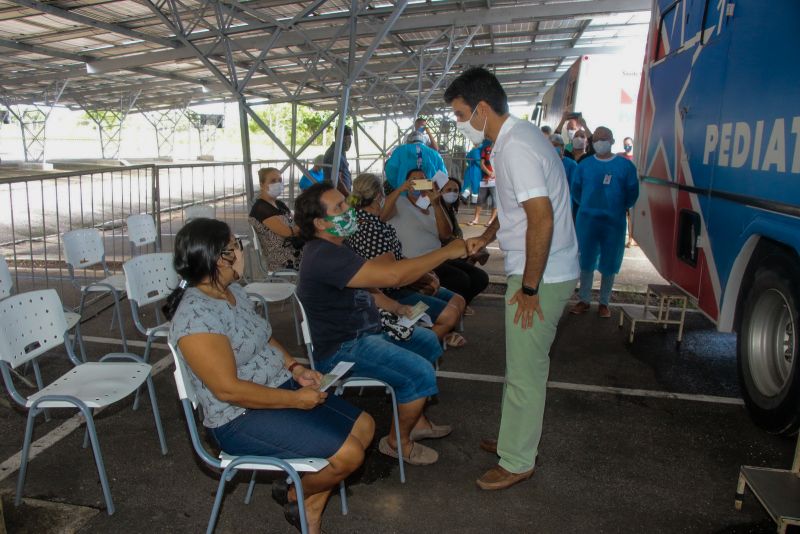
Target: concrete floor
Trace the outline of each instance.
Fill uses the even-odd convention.
[[[375,439],[362,469],[348,481],[350,514],[341,516],[338,497],[332,498],[324,519],[327,532],[344,533],[634,532],[773,533],[773,523],[750,494],[742,512],[734,511],[733,497],[740,464],[789,467],[795,441],[766,434],[753,425],[739,399],[734,336],[718,334],[700,314],[689,313],[684,343],[676,350],[675,331],[643,327],[630,346],[614,320],[602,320],[593,312],[580,317],[564,313],[553,348],[547,410],[535,477],[504,492],[481,492],[473,481],[497,460],[477,447],[478,439],[495,435],[498,426],[504,362],[502,296],[482,295],[472,303],[477,315],[465,319],[467,347],[446,351],[440,370],[440,392],[427,411],[433,420],[454,425],[451,437],[426,443],[440,451],[440,461],[431,467],[407,467],[407,484],[400,484],[396,461],[379,454]],[[217,474],[199,466],[190,444],[173,383],[171,364],[166,359],[155,379],[170,454],[160,455],[148,401],[135,413],[128,399],[98,415],[97,426],[117,510],[113,516],[106,515],[91,452],[81,448],[83,430],[73,431],[39,452],[29,465],[24,497],[63,504],[55,509],[27,506],[16,510],[6,501],[10,532],[150,533],[201,532],[205,529],[218,479]],[[270,478],[265,476],[257,487],[254,502],[244,506],[245,476],[230,484],[216,532],[294,533],[270,497]],[[13,494],[16,475],[13,458],[21,446],[25,415],[20,409],[0,406],[0,493]],[[83,326],[92,358],[119,349],[117,332],[109,331],[109,310]],[[382,393],[371,391],[347,397],[377,418],[377,438],[388,432],[390,407]],[[269,312],[276,336],[299,356],[289,310],[274,305]],[[627,260],[619,280],[635,280],[630,286],[659,280],[652,270]],[[51,436],[75,412],[54,410],[52,421],[38,420],[35,437]],[[56,350],[42,365],[46,381],[68,368]],[[169,357],[163,346],[153,352],[153,362]],[[142,341],[128,320],[126,326],[129,339]],[[502,258],[491,259],[489,272],[495,271]],[[127,301],[122,314],[129,318]],[[141,343],[131,350],[142,353]]]
[[[676,352],[674,331],[643,330],[629,347],[614,323],[590,314],[578,317],[565,314],[552,353],[551,383],[538,467],[534,478],[502,493],[485,493],[476,488],[473,481],[496,460],[476,447],[479,438],[496,433],[503,371],[501,299],[485,295],[475,300],[476,315],[465,320],[469,346],[446,352],[441,366],[440,393],[427,413],[435,420],[452,424],[456,431],[443,441],[427,443],[442,453],[438,465],[407,468],[407,484],[400,484],[396,463],[371,448],[364,466],[348,483],[350,515],[340,516],[338,498],[333,498],[324,518],[328,532],[526,532],[772,532],[772,523],[756,502],[748,497],[743,513],[733,510],[733,497],[739,465],[789,466],[794,442],[760,432],[737,402],[734,348],[732,337],[713,333],[701,315],[691,314],[683,346]],[[205,528],[218,478],[197,465],[177,401],[169,366],[155,378],[170,451],[166,457],[159,454],[149,404],[133,413],[128,400],[99,415],[97,423],[117,510],[111,518],[102,511],[89,517],[79,532],[200,532]],[[103,510],[104,506],[90,451],[80,448],[83,433],[77,430],[45,450],[30,463],[24,496]],[[242,501],[246,484],[242,476],[226,496],[217,532],[292,532],[269,495],[269,479],[258,485],[254,502],[246,507]],[[0,409],[0,453],[5,460],[19,451],[25,418],[19,410]],[[388,431],[389,407],[382,394],[371,392],[351,399],[377,417],[379,437]],[[119,347],[96,341],[110,337],[106,313],[85,326],[91,353],[96,356]],[[288,343],[294,337],[289,312],[275,307],[270,311],[277,336]],[[719,402],[657,398],[660,392],[719,396]],[[73,414],[62,410],[47,424],[40,418],[36,436],[40,438]],[[0,491],[13,491],[16,474],[0,466]],[[46,378],[65,368],[55,353],[43,366]],[[58,528],[26,530],[24,513],[17,516],[14,531],[59,532]],[[167,355],[161,348],[154,353],[155,361]],[[582,392],[578,385],[598,386]],[[624,388],[615,392],[604,387]]]

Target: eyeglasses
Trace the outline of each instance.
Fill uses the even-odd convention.
[[[234,240],[233,246],[222,250],[222,255],[226,255],[234,253],[236,250],[243,251],[243,243],[241,238],[236,237]]]

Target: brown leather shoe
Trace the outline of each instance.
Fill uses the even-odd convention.
[[[611,316],[611,312],[608,306],[606,305],[600,304],[598,310],[598,314],[600,318],[610,318]]]
[[[479,445],[480,448],[485,451],[493,454],[497,454],[497,440],[490,438],[484,438],[480,440]]]
[[[570,313],[573,314],[578,315],[586,313],[590,308],[590,304],[582,301],[578,301],[570,310]]]
[[[483,474],[476,482],[479,487],[484,490],[499,490],[506,489],[518,483],[531,478],[534,472],[533,468],[528,471],[519,474],[510,472],[506,470],[499,465],[496,465]]]

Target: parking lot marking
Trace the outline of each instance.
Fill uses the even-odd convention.
[[[678,393],[664,391],[627,388],[561,382],[557,381],[548,381],[547,386],[551,389],[558,389],[572,391],[579,391],[641,397],[658,398],[733,405],[744,405],[743,399],[737,398],[698,394]],[[504,376],[444,371],[439,370],[436,375],[440,377],[494,383],[504,383]]]
[[[697,394],[677,393],[662,391],[571,383],[555,381],[548,381],[548,388],[572,391],[579,391],[627,396],[691,401],[741,406],[745,403],[739,398]],[[53,445],[60,441],[82,425],[84,421],[82,416],[78,413],[33,443],[29,455],[29,462]],[[457,372],[439,370],[436,376],[451,379],[477,381],[488,383],[504,383],[504,376]],[[4,480],[19,469],[20,461],[19,451],[0,464],[0,481]],[[152,376],[156,376],[172,364],[172,359],[168,354],[153,364]],[[83,336],[85,342],[121,345],[121,340],[114,338]],[[145,342],[129,340],[128,345],[144,348]],[[168,350],[168,345],[161,343],[153,343],[151,347]],[[307,362],[306,358],[295,358],[299,361]],[[99,408],[94,413],[99,413],[105,408]]]

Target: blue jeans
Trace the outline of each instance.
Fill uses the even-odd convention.
[[[591,293],[594,275],[594,271],[586,271],[582,270],[580,277],[579,297],[580,301],[587,303],[591,303]],[[599,303],[603,305],[608,305],[612,291],[615,278],[615,274],[601,274],[601,284],[599,298]]]
[[[383,334],[375,334],[365,335],[342,344],[338,351],[333,355],[317,362],[317,370],[325,374],[341,361],[355,362],[349,375],[380,380],[394,387],[398,404],[408,403],[420,398],[424,398],[438,393],[434,365],[442,353],[442,347],[436,335],[428,329],[416,328],[408,341],[396,341]]]
[[[449,302],[455,295],[455,293],[441,286],[434,295],[427,295],[404,288],[386,294],[402,304],[412,306],[421,301],[428,305],[428,309],[426,313],[430,316],[432,321],[435,323],[440,315],[444,310]]]

